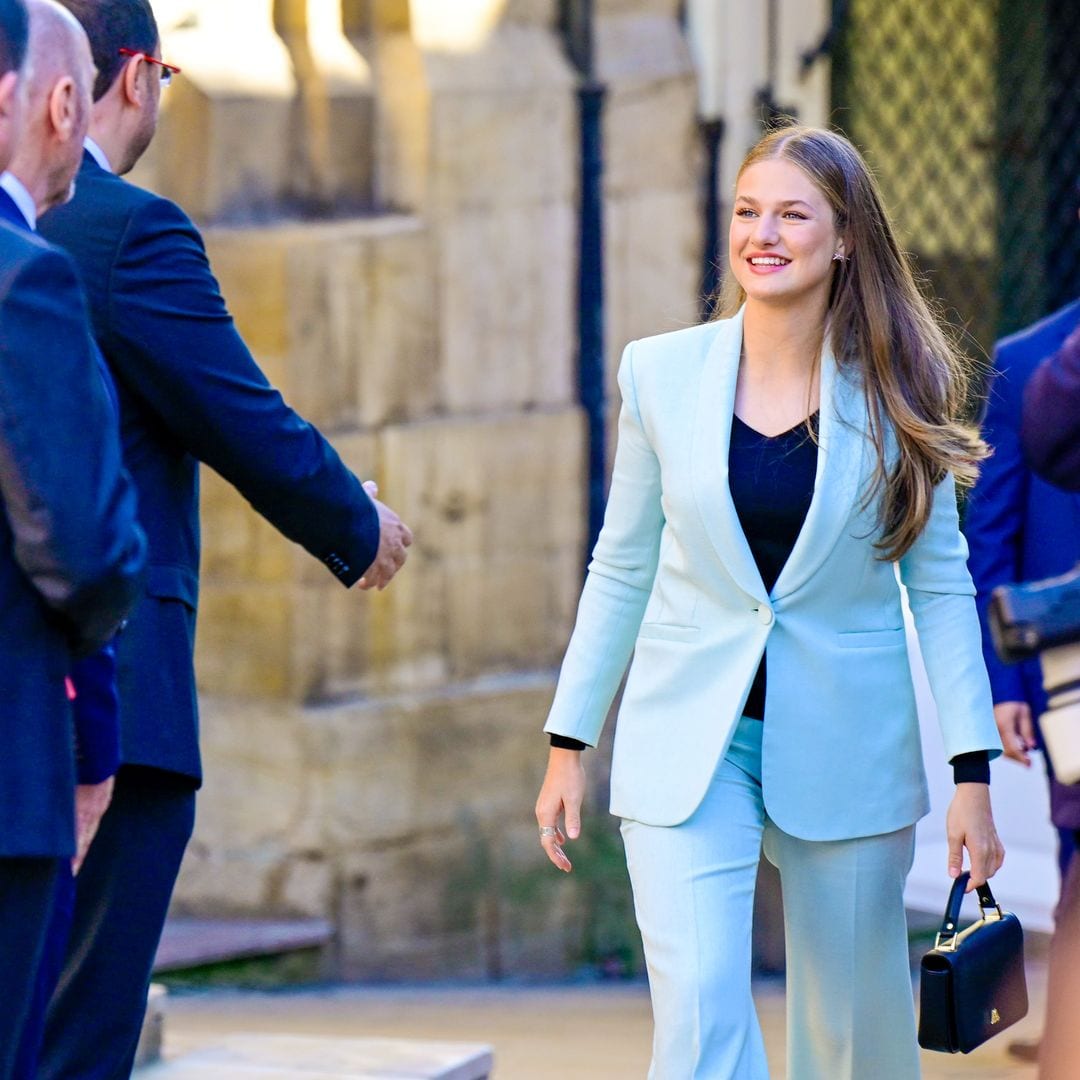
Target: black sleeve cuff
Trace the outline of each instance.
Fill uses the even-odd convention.
[[[580,741],[572,738],[552,733],[549,737],[551,747],[579,751],[585,750],[589,748],[589,744]]]
[[[984,750],[960,754],[951,759],[954,775],[954,784],[969,782],[990,784],[989,752]]]

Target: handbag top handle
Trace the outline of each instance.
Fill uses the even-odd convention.
[[[967,885],[970,879],[970,871],[964,871],[955,879],[950,892],[942,924],[935,941],[935,948],[954,948],[960,912]],[[1002,912],[987,882],[976,887],[976,892],[982,916],[986,920],[996,920],[1002,918]]]

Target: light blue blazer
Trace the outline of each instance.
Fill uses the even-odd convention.
[[[768,667],[762,779],[766,811],[782,830],[803,839],[830,840],[886,833],[913,824],[930,809],[895,564],[875,557],[876,506],[862,506],[875,461],[863,394],[826,349],[822,362],[818,462],[814,494],[804,526],[774,589],[767,593],[738,520],[728,485],[728,452],[742,335],[742,315],[633,343],[624,352],[619,374],[623,403],[609,501],[545,730],[595,745],[632,652],[633,656],[617,722],[611,780],[611,813],[653,825],[678,825],[697,809],[730,739],[767,643]],[[900,564],[941,723],[946,755],[1000,749],[952,477],[938,486],[929,523]]]

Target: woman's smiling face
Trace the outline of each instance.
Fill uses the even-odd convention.
[[[832,208],[821,191],[799,167],[783,158],[759,161],[744,170],[738,181],[729,234],[729,259],[733,274],[750,299],[772,303],[800,302],[819,291],[826,302],[837,252],[845,255]]]

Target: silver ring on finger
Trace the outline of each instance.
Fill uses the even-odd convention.
[[[540,826],[539,833],[541,838],[549,837],[553,837],[557,835],[557,830],[555,826]]]

